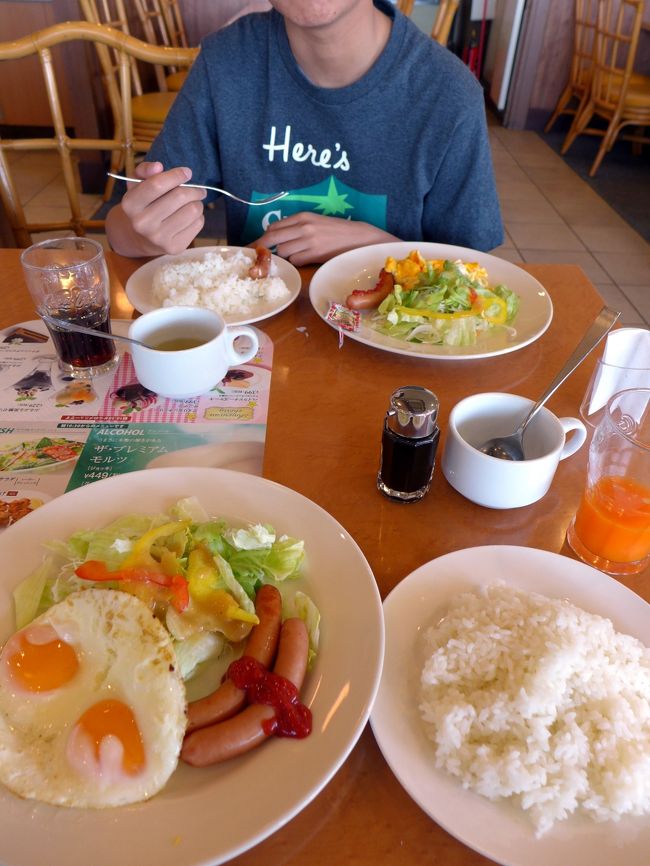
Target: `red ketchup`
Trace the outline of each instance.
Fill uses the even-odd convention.
[[[312,731],[312,714],[309,708],[300,702],[298,688],[287,679],[266,669],[260,662],[250,656],[244,656],[230,664],[227,675],[238,688],[246,691],[247,700],[251,704],[261,704],[273,707],[275,711],[275,716],[262,722],[265,734],[282,737],[306,738]]]

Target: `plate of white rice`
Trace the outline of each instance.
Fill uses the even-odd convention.
[[[177,255],[165,255],[152,260],[135,271],[128,280],[125,289],[129,301],[141,314],[165,306],[195,306],[208,308],[220,313],[229,325],[248,324],[260,321],[278,313],[290,305],[297,297],[301,288],[301,277],[296,268],[283,258],[273,255],[269,277],[253,279],[247,273],[256,258],[254,249],[228,246],[191,248]]]
[[[617,581],[580,562],[547,551],[509,546],[486,546],[457,551],[427,563],[400,582],[384,601],[386,651],[380,688],[370,717],[373,732],[385,759],[406,791],[431,818],[466,845],[504,866],[615,866],[647,866],[650,857],[650,604]]]

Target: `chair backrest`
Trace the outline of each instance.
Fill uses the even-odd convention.
[[[581,95],[589,89],[593,73],[594,57],[596,45],[596,31],[598,20],[598,13],[602,0],[575,0],[573,51],[571,60],[570,83],[575,93]]]
[[[459,4],[459,0],[440,0],[437,12],[432,29],[431,36],[435,41],[446,47],[448,41],[451,29]]]
[[[133,136],[131,58],[145,63],[189,67],[198,53],[198,49],[177,48],[154,46],[112,28],[88,22],[67,22],[55,25],[13,41],[0,43],[0,62],[8,62],[33,55],[39,59],[54,131],[52,137],[0,139],[0,195],[18,246],[29,246],[32,242],[31,232],[69,229],[82,236],[88,228],[102,229],[103,221],[83,218],[79,197],[78,156],[79,151],[102,151],[107,161],[116,151],[121,154],[127,173],[133,173],[135,166],[135,154],[148,146]],[[59,88],[52,56],[52,49],[77,40],[109,49],[118,57],[119,75],[105,82],[114,125],[113,137],[93,139],[78,138],[69,134],[63,114]],[[55,152],[59,155],[70,214],[69,219],[48,223],[27,222],[23,206],[24,199],[12,172],[9,155],[26,151]],[[92,87],[91,73],[78,78]]]
[[[644,0],[601,0],[596,35],[596,45],[593,80],[591,95],[597,109],[612,112],[624,102],[629,81],[632,74],[640,36],[644,7]]]
[[[179,3],[175,0],[152,0],[153,5],[160,7],[163,16],[166,22],[167,31],[170,38],[170,44],[176,47],[189,47],[183,16]]]
[[[100,24],[119,30],[127,35],[131,35],[127,11],[123,0],[79,0],[82,15],[88,22]],[[110,68],[115,74],[118,70],[119,64],[116,53],[105,46],[98,46],[98,53],[104,69]],[[132,78],[133,91],[135,95],[141,95],[144,91],[137,63],[134,58],[130,58],[130,63]]]
[[[414,4],[414,0],[398,0],[397,4],[397,8],[404,14],[410,17]]]
[[[186,34],[181,12],[177,3],[169,0],[134,0],[134,4],[145,39],[152,44],[180,47],[188,47]],[[165,70],[161,67],[156,67],[156,78],[160,91],[168,90],[167,75],[179,71],[174,66]]]

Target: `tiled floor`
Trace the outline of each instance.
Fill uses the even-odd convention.
[[[534,132],[507,130],[495,124],[490,126],[494,163],[506,234],[505,243],[494,253],[513,262],[552,262],[577,264],[582,268],[608,304],[621,311],[621,323],[629,325],[650,324],[650,245],[601,198]],[[639,190],[639,195],[647,195],[647,191]]]
[[[621,311],[621,323],[629,325],[650,324],[650,245],[601,198],[534,132],[508,130],[493,122],[490,131],[497,182],[506,230],[506,241],[495,253],[513,262],[552,262],[577,264],[583,269],[608,304]],[[23,154],[14,158],[13,164],[19,186],[27,189],[26,210],[29,220],[54,213],[65,194],[56,156],[52,154]],[[90,216],[101,204],[100,196],[84,196],[84,212]]]
[[[55,152],[20,152],[9,155],[12,176],[19,192],[27,220],[31,222],[64,220],[69,218],[69,211],[65,203],[67,201],[60,160]],[[90,217],[102,203],[101,195],[81,195],[82,216]],[[58,234],[56,231],[33,236],[35,240]]]

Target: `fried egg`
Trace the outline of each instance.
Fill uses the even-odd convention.
[[[62,806],[99,808],[123,805],[148,799],[162,789],[176,767],[186,724],[186,699],[184,686],[177,669],[170,635],[142,601],[126,593],[105,589],[89,589],[74,593],[9,638],[0,655],[0,781],[19,796]]]

